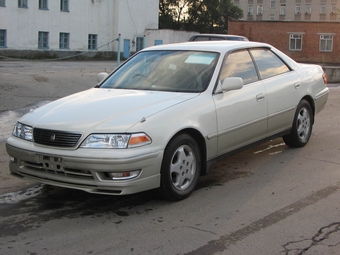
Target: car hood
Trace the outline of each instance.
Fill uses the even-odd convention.
[[[125,132],[136,123],[174,105],[175,105],[200,95],[196,93],[181,93],[169,92],[147,91],[128,90],[116,89],[102,89],[94,88],[89,90],[82,92],[57,100],[32,111],[20,119],[22,123],[36,127],[47,129],[73,131],[87,133],[92,132]]]

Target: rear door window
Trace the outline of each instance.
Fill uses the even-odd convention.
[[[271,77],[285,73],[290,71],[290,70],[286,64],[276,55],[271,51],[268,49],[251,49],[250,51],[257,65],[261,78],[261,79],[265,79]]]

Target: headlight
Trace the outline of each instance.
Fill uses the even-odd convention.
[[[82,143],[80,147],[85,148],[111,148],[120,149],[137,147],[149,144],[151,143],[151,138],[145,134],[143,133],[138,133],[136,134],[92,134],[86,138],[84,142]]]
[[[33,128],[30,126],[23,124],[19,122],[17,122],[13,130],[12,135],[19,138],[30,141],[33,141]]]

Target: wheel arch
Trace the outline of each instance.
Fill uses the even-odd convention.
[[[312,109],[313,115],[312,124],[314,124],[315,114],[315,103],[313,99],[310,95],[308,95],[304,96],[301,100],[306,100],[310,105]]]
[[[202,134],[197,130],[193,128],[186,128],[176,133],[170,140],[171,140],[175,137],[180,134],[187,134],[189,135],[196,141],[200,151],[201,161],[201,166],[200,175],[206,175],[207,173],[207,154],[206,143],[204,138]]]

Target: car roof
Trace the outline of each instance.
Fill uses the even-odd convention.
[[[256,42],[244,41],[233,41],[223,40],[221,41],[194,41],[179,43],[159,45],[143,49],[143,51],[158,50],[184,50],[203,51],[218,52],[223,53],[231,50],[249,48],[261,47],[272,48],[269,44]]]
[[[296,70],[300,68],[300,65],[291,58],[285,54],[269,44],[265,43],[249,41],[234,41],[222,40],[220,41],[192,41],[180,43],[168,44],[154,46],[144,49],[139,52],[146,51],[169,50],[197,51],[216,52],[221,54],[225,54],[225,53],[230,51],[246,49],[253,48],[265,48],[269,49],[273,51],[280,56],[280,58],[284,60],[292,69]]]

